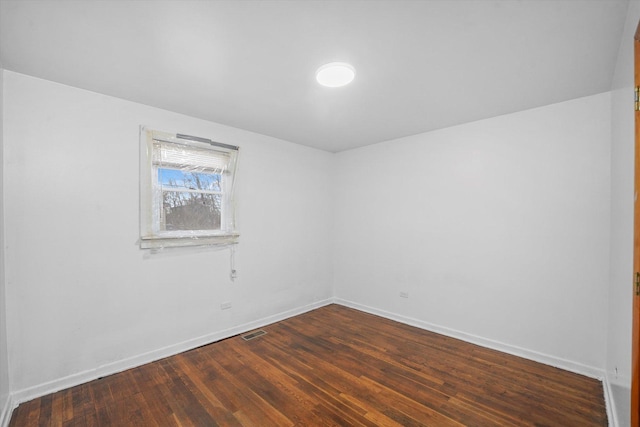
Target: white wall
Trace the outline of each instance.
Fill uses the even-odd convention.
[[[603,94],[404,138],[337,154],[334,267],[336,296],[367,310],[390,313],[397,318],[592,375],[601,375],[604,364],[609,250],[610,148],[610,94]],[[408,299],[399,297],[401,290],[410,294]]]
[[[3,105],[4,97],[3,70],[0,66],[0,426],[9,418],[11,406],[9,399],[10,392],[7,341],[6,316],[5,281],[4,260],[4,225],[3,214],[4,210],[3,195],[3,168],[4,162],[2,161],[3,151]]]
[[[606,375],[613,388],[613,395],[620,425],[626,425],[629,416],[631,369],[631,352],[633,252],[634,169],[634,123],[633,100],[634,73],[633,54],[633,40],[640,16],[640,2],[631,1],[629,5],[623,36],[617,60],[612,88],[611,207],[611,224],[610,279],[608,317]]]
[[[619,114],[629,101],[628,46],[621,47],[613,96],[608,93],[405,138],[334,155],[233,128],[5,71],[4,76],[4,139],[4,194],[6,239],[6,285],[0,270],[0,299],[5,291],[12,392],[21,400],[166,354],[323,303],[334,293],[341,301],[561,366],[595,375],[606,365],[608,379],[618,366],[618,382],[628,383],[630,312],[624,309],[629,265],[633,143],[629,114]],[[229,281],[229,251],[174,251],[152,256],[138,249],[138,125],[198,135],[242,146],[237,192],[241,243],[237,249],[238,280]],[[0,399],[8,393],[6,345],[3,312],[0,316]],[[231,300],[233,309],[221,312],[219,304]],[[632,1],[630,21],[640,14]],[[398,297],[401,290],[410,294],[408,299]]]
[[[19,401],[96,376],[210,340],[323,303],[331,295],[331,177],[328,172],[333,155],[261,135],[10,72],[5,71],[4,147],[5,158],[7,317],[13,393]],[[234,283],[229,280],[229,251],[174,250],[153,257],[138,248],[139,157],[138,126],[143,124],[156,129],[202,136],[241,147],[237,188],[238,223],[241,236],[235,259],[239,276]],[[220,311],[221,302],[232,301],[233,309]]]

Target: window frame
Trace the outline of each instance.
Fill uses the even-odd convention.
[[[235,226],[234,181],[239,147],[216,142],[203,138],[157,131],[141,126],[140,131],[140,248],[145,249],[154,249],[168,247],[224,245],[237,243],[239,235]],[[220,230],[161,230],[161,222],[164,214],[163,195],[167,191],[221,195],[220,212]],[[181,171],[220,174],[220,191],[165,187],[159,181],[159,169],[171,169]],[[225,165],[222,169],[209,169],[187,163],[179,166],[172,164],[163,165],[156,160],[157,154],[164,144],[193,152],[205,150],[209,154],[216,153],[212,157],[218,156]]]
[[[186,237],[187,230],[162,230],[161,225],[164,219],[166,223],[164,204],[164,193],[169,192],[199,194],[204,194],[220,196],[221,200],[220,205],[220,228],[216,230],[211,229],[189,230],[189,234],[196,234],[202,236],[218,236],[225,233],[222,229],[228,214],[228,208],[224,202],[225,193],[222,189],[229,178],[223,173],[218,174],[214,173],[210,175],[220,175],[221,187],[220,191],[190,189],[181,187],[164,187],[159,181],[159,173],[161,169],[182,171],[182,169],[158,165],[152,165],[153,185],[152,208],[155,212],[159,212],[159,224],[152,224],[154,233],[159,236],[167,238]],[[202,174],[208,172],[198,172]]]

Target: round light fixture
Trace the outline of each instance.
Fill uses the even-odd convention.
[[[348,84],[355,78],[355,69],[350,64],[339,62],[334,62],[323,65],[316,71],[316,79],[320,85],[328,87],[340,87]]]

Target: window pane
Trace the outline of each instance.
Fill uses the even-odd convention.
[[[158,182],[164,187],[179,188],[196,190],[215,191],[221,191],[221,175],[201,172],[192,172],[181,170],[161,168],[158,168]]]
[[[220,230],[221,226],[221,208],[222,196],[217,194],[211,194],[175,191],[163,191],[163,208],[161,229],[166,231],[183,230]]]

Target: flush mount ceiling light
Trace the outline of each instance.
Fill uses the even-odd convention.
[[[316,79],[320,85],[328,87],[340,87],[349,84],[355,77],[355,68],[349,64],[340,62],[334,62],[323,65],[316,71]]]

